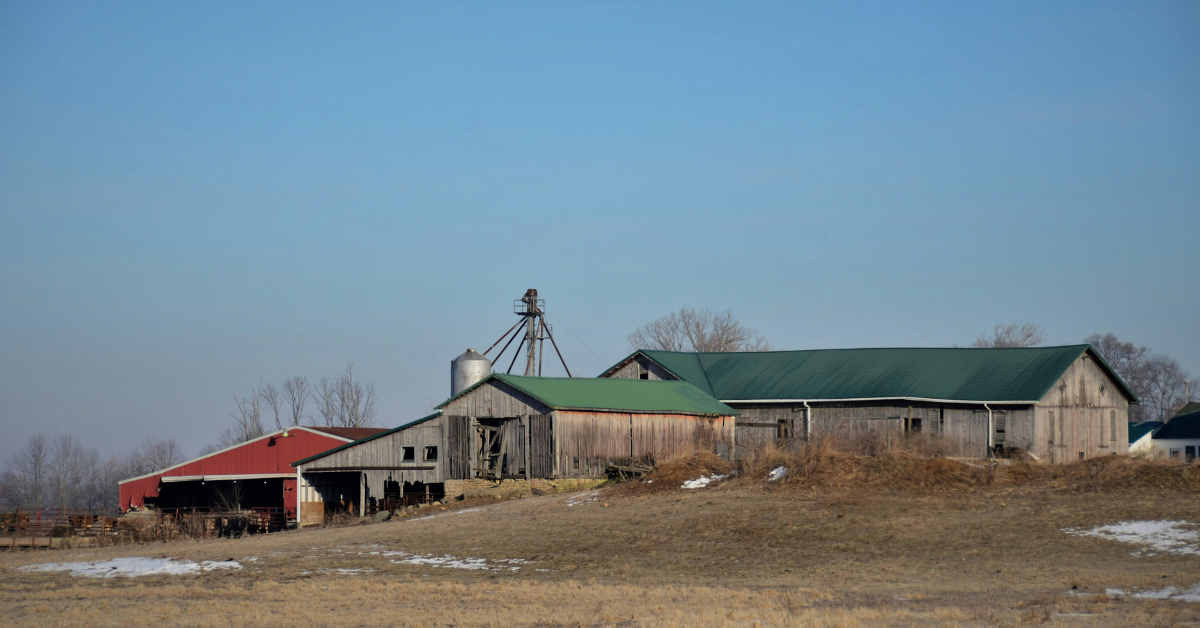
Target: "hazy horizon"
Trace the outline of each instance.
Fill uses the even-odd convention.
[[[38,432],[74,434],[106,455],[124,453],[148,435],[177,439],[191,457],[227,425],[233,401],[263,380],[336,375],[349,359],[378,390],[379,426],[399,426],[444,400],[449,390],[449,362],[470,346],[482,351],[513,323],[512,300],[537,287],[571,370],[592,377],[627,354],[626,336],[637,327],[682,306],[730,310],[781,349],[965,345],[997,323],[1037,323],[1051,344],[1074,344],[1105,331],[1175,358],[1200,376],[1200,248],[1200,6],[1190,2],[1066,3],[966,6],[959,3],[837,5],[668,3],[290,6],[7,3],[0,10],[0,461]]]

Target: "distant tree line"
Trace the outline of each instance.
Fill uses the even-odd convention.
[[[97,450],[85,446],[73,435],[65,434],[52,437],[38,433],[7,460],[0,481],[0,508],[117,508],[119,501],[119,481],[156,472],[185,461],[188,457],[176,440],[148,438],[123,456],[102,457]],[[263,414],[268,412],[276,430],[311,423],[332,427],[371,427],[377,415],[375,386],[358,380],[352,363],[348,362],[343,373],[335,377],[324,377],[314,385],[305,377],[290,377],[279,386],[260,381],[247,397],[233,396],[232,424],[222,430],[216,443],[202,448],[198,455],[204,455],[260,437],[268,433]],[[308,413],[309,408],[315,408],[315,417]]]
[[[30,438],[23,448],[10,456],[0,479],[0,505],[7,508],[117,509],[119,500],[118,483],[122,480],[158,471],[184,461],[185,455],[181,447],[174,440],[160,440],[149,437],[124,456],[101,457],[97,449],[87,448],[72,434],[63,434],[52,437],[39,433]]]

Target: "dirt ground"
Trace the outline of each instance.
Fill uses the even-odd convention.
[[[1085,529],[1128,520],[1200,520],[1200,501],[1193,491],[1064,492],[1040,487],[926,493],[880,489],[845,491],[766,487],[760,484],[638,495],[617,487],[595,492],[511,500],[468,501],[400,520],[350,527],[303,530],[234,540],[183,541],[79,550],[0,553],[0,612],[14,625],[72,625],[507,626],[1153,626],[1200,625],[1200,603],[1147,600],[1105,595],[1106,588],[1133,592],[1200,585],[1200,556],[1147,552],[1123,542],[1067,534],[1063,528]],[[243,569],[178,576],[91,578],[20,570],[32,563],[103,560],[127,556],[240,561]],[[433,556],[450,564],[429,564]]]

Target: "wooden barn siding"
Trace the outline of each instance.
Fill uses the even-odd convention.
[[[549,413],[551,409],[535,399],[496,380],[491,380],[446,405],[443,409],[443,415],[469,416],[475,418],[508,418],[528,415]]]
[[[367,497],[383,497],[384,481],[435,483],[443,482],[445,478],[446,460],[446,448],[443,436],[443,419],[439,417],[422,424],[336,452],[302,467],[301,472],[318,477],[320,469],[339,468],[363,468],[367,478]],[[373,469],[369,467],[427,466],[431,464],[436,468],[428,471]],[[438,459],[435,463],[423,461],[425,446],[438,446]],[[415,461],[402,460],[402,449],[405,445],[415,447]]]
[[[1127,453],[1129,402],[1118,389],[1116,384],[1096,363],[1092,356],[1084,355],[1068,368],[1055,387],[1038,403],[1035,420],[1036,446],[1031,450],[1038,456],[1056,463],[1066,463],[1078,460],[1081,452],[1087,457]],[[1054,413],[1054,435],[1050,434],[1050,415]],[[1115,413],[1117,429],[1112,431],[1112,413]]]
[[[631,360],[609,375],[608,378],[634,379],[640,379],[640,375],[643,370],[648,371],[648,379],[653,380],[674,380],[678,379],[657,364],[645,358],[640,357],[637,359]]]
[[[733,417],[708,418],[685,415],[663,414],[641,414],[571,411],[557,411],[553,414],[558,477],[604,476],[608,464],[625,462],[648,453],[665,456],[694,447],[697,426],[711,421],[718,450],[728,452],[734,441]],[[578,458],[578,469],[574,464]]]
[[[809,404],[812,409],[812,438],[887,430],[901,432],[911,406],[912,417],[922,421],[921,429],[923,433],[940,435],[948,439],[952,448],[951,456],[983,457],[987,455],[988,431],[988,413],[981,404],[944,404],[932,402],[898,403],[894,400],[844,402],[814,402]],[[741,412],[738,423],[776,423],[781,420],[785,421],[793,438],[804,439],[806,435],[804,404],[741,404],[734,401],[727,403]],[[997,413],[1002,412],[1006,420],[1006,446],[1028,449],[1037,441],[1033,407],[993,406]],[[747,449],[774,441],[778,432],[776,428],[756,427],[737,427],[738,456]]]

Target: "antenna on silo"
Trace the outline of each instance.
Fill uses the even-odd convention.
[[[537,290],[532,288],[527,290],[523,297],[514,301],[514,313],[522,318],[481,355],[486,357],[489,352],[507,339],[503,347],[491,361],[494,367],[513,341],[519,336],[523,339],[518,345],[506,373],[511,373],[517,360],[525,349],[525,376],[541,376],[544,357],[544,340],[549,339],[568,377],[572,377],[553,336],[551,327],[545,320],[545,300],[538,298]]]

